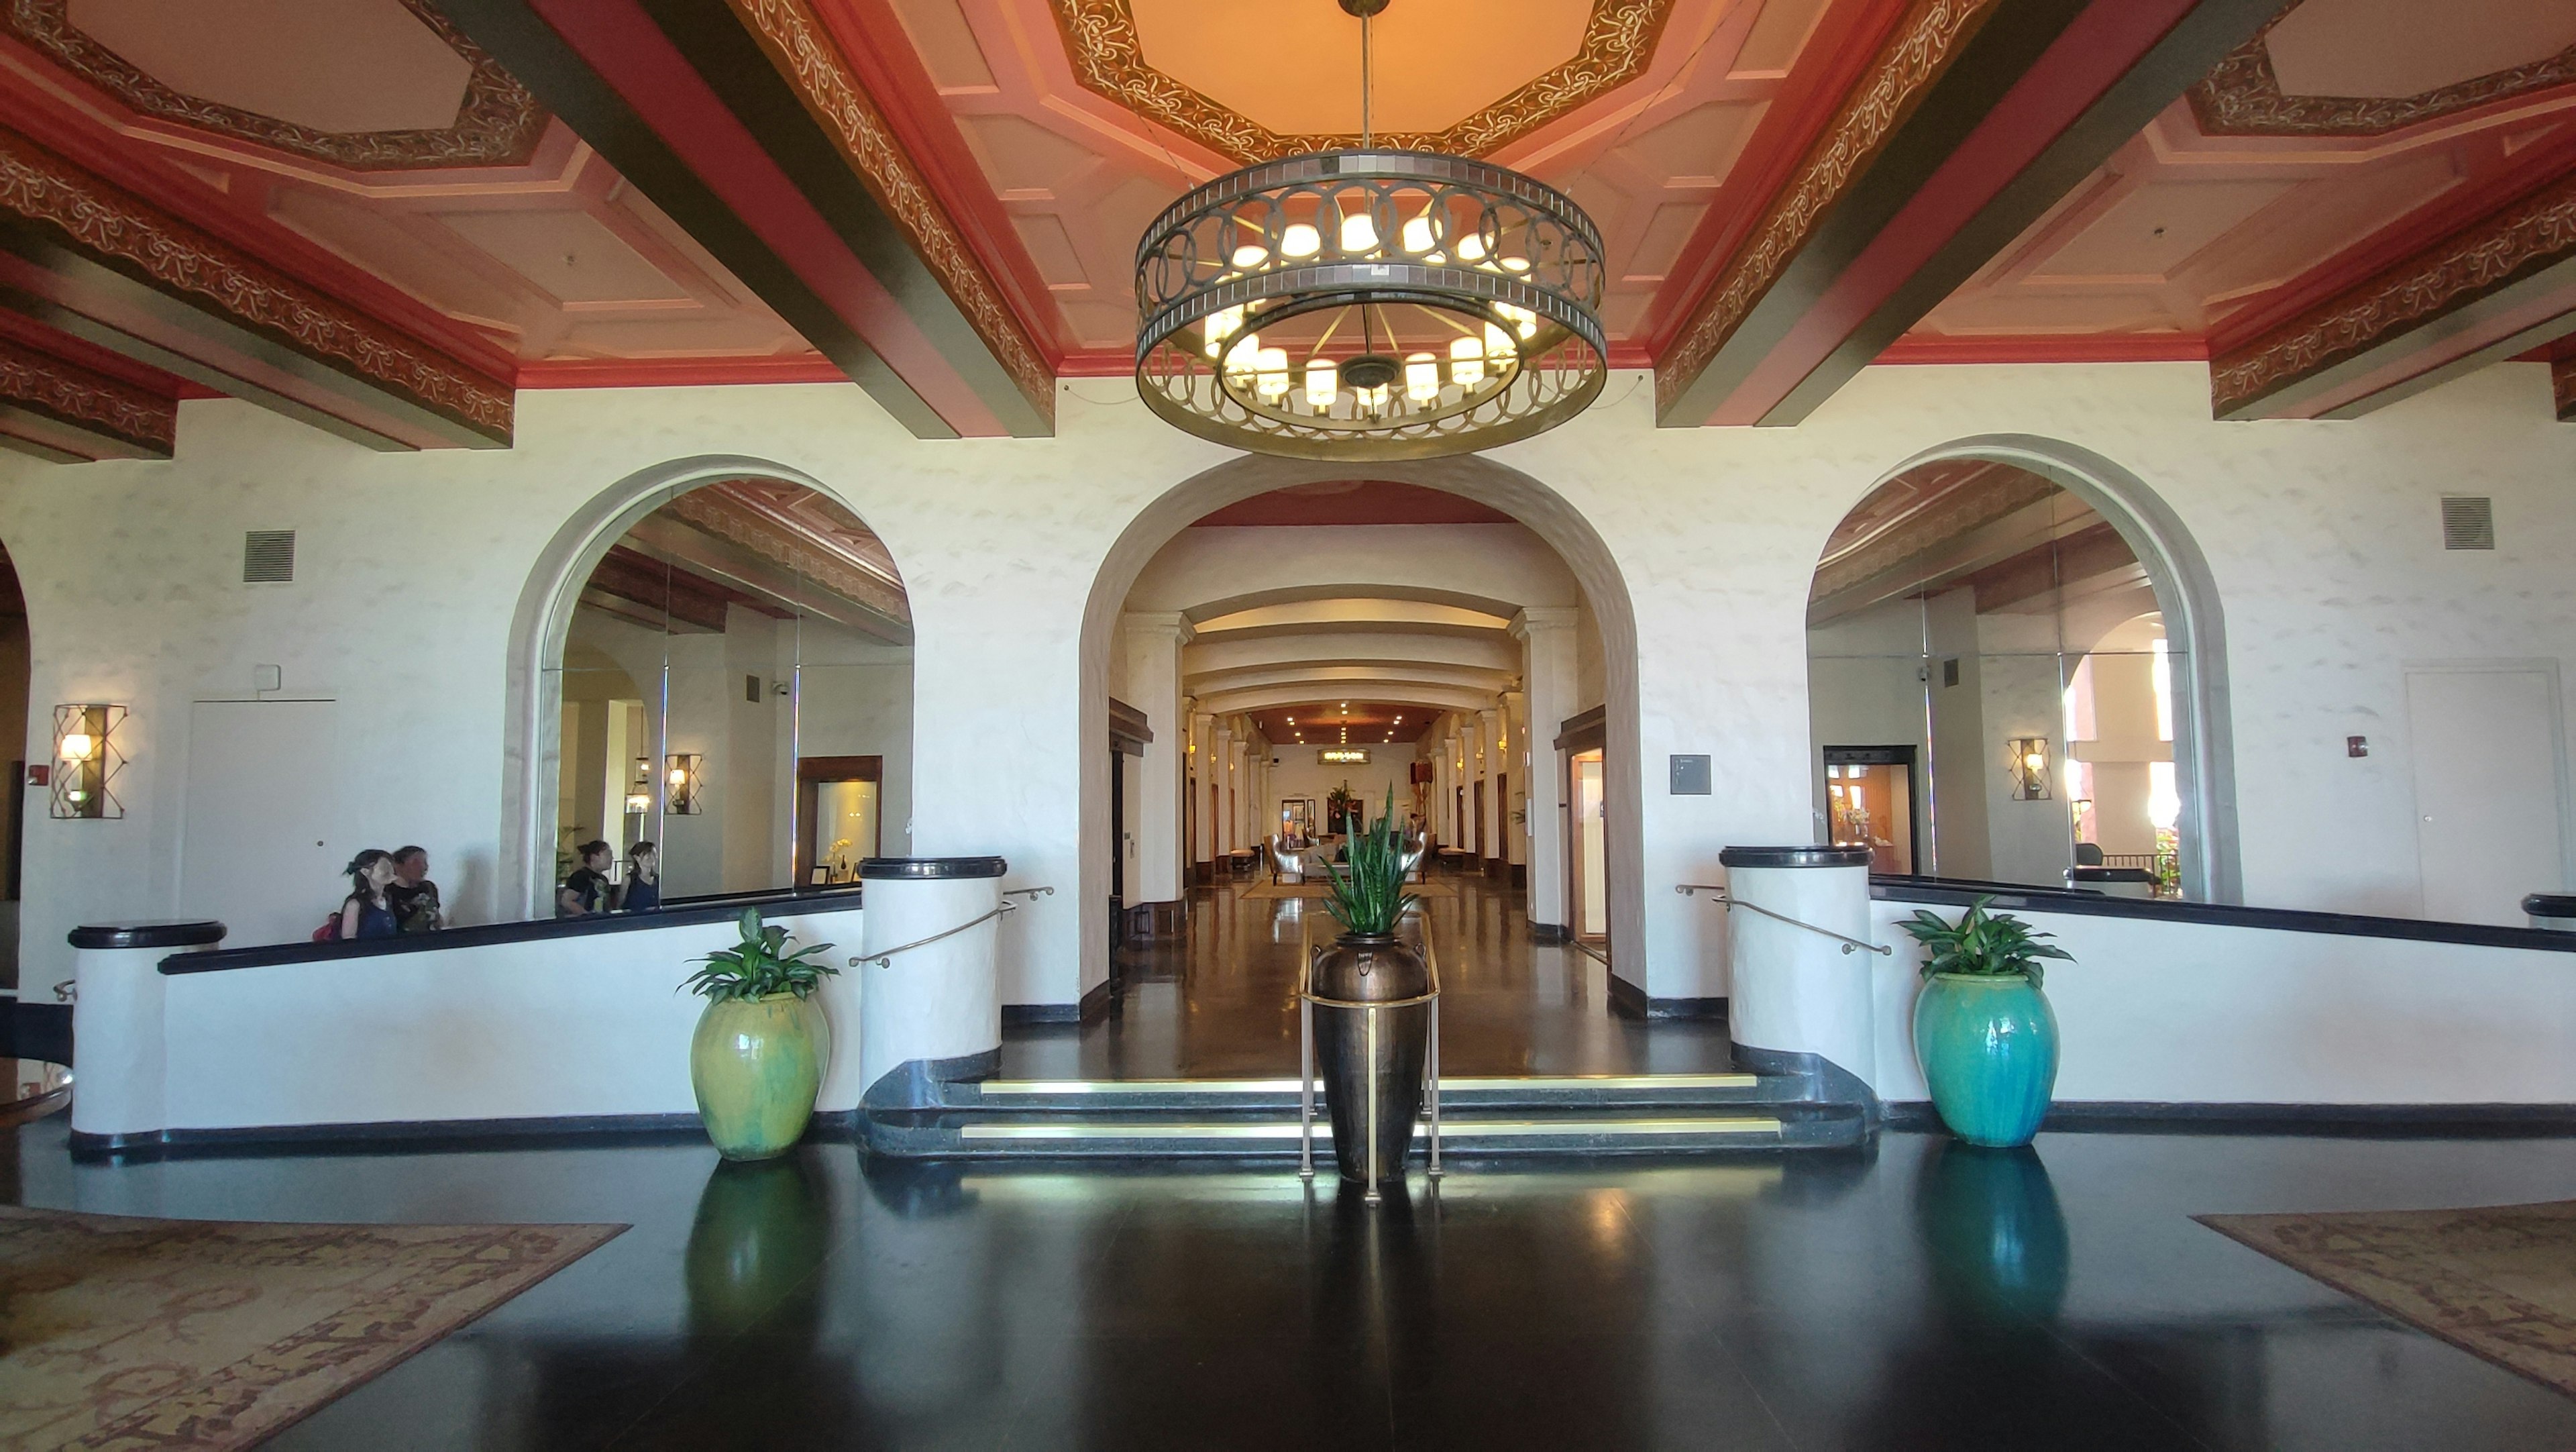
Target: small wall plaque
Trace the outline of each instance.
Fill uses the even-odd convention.
[[[1711,756],[1706,754],[1670,755],[1670,795],[1712,795]]]

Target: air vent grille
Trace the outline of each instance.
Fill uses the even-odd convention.
[[[2449,550],[2492,550],[2496,548],[2491,497],[2444,495],[2440,500],[2444,549]]]
[[[254,530],[245,533],[242,580],[246,583],[287,583],[294,579],[295,549],[296,534],[294,530]]]

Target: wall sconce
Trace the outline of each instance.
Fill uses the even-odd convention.
[[[2009,766],[2014,784],[2013,800],[2044,800],[2050,797],[2048,743],[2046,737],[2012,738],[2008,744],[2010,756]]]
[[[666,812],[675,815],[695,815],[703,812],[699,798],[703,757],[699,754],[670,754],[665,757]]]
[[[111,704],[59,704],[54,711],[54,768],[51,774],[51,817],[70,819],[121,819],[125,813],[110,787],[110,783],[125,761],[115,742],[115,733],[129,715],[126,706]]]

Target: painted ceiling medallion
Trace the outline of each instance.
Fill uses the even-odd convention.
[[[1238,162],[1247,164],[1354,146],[1362,139],[1354,134],[1280,134],[1157,69],[1147,61],[1129,0],[1052,0],[1077,78],[1085,89]],[[1596,0],[1574,56],[1440,132],[1377,132],[1374,143],[1385,147],[1468,156],[1483,156],[1639,76],[1647,66],[1675,0]]]
[[[340,132],[316,128],[181,92],[159,80],[77,27],[69,17],[70,0],[0,0],[0,28],[137,114],[356,171],[515,166],[531,157],[550,117],[532,95],[426,0],[400,0],[406,9],[471,66],[455,122],[444,128]]]
[[[2408,96],[2368,97],[2287,94],[2282,89],[2268,44],[2271,31],[2299,7],[2294,0],[2188,93],[2201,132],[2213,136],[2377,136],[2487,105],[2576,83],[2576,46],[2527,63]]]
[[[1576,415],[1598,395],[1606,376],[1606,342],[1597,314],[1604,282],[1601,237],[1591,220],[1566,196],[1515,171],[1459,156],[1372,146],[1367,124],[1368,22],[1387,0],[1339,0],[1362,23],[1363,129],[1360,147],[1287,157],[1221,176],[1184,196],[1150,225],[1139,248],[1136,285],[1142,319],[1135,376],[1146,404],[1174,426],[1213,441],[1264,454],[1343,460],[1406,459],[1470,452],[1538,434]]]

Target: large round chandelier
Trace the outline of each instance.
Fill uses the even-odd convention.
[[[1294,156],[1237,170],[1193,190],[1154,220],[1139,245],[1136,282],[1141,318],[1136,380],[1147,405],[1171,424],[1219,443],[1259,453],[1340,460],[1420,458],[1473,451],[1539,434],[1582,411],[1605,382],[1606,342],[1596,314],[1604,282],[1599,231],[1577,205],[1556,190],[1504,167],[1447,154],[1376,148],[1370,144],[1367,22],[1388,0],[1339,0],[1363,24],[1362,146]]]

